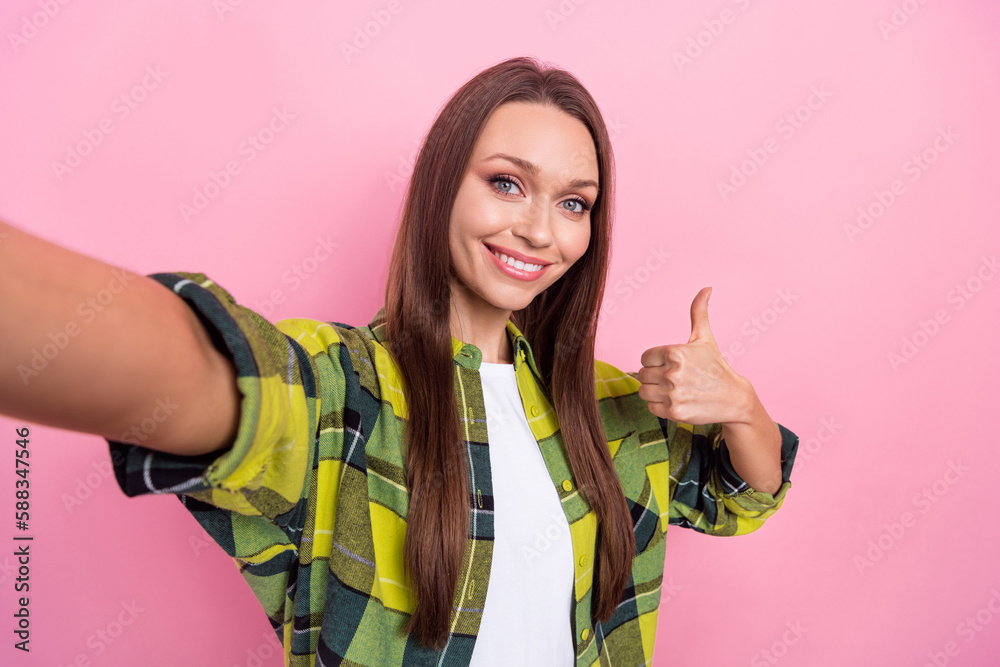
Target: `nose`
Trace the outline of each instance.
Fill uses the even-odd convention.
[[[550,207],[536,200],[533,200],[523,208],[512,230],[514,235],[524,238],[534,247],[547,247],[553,243],[551,212]]]

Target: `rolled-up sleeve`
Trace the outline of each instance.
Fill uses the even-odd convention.
[[[687,527],[703,533],[723,536],[749,533],[760,527],[766,519],[779,509],[791,484],[790,477],[799,442],[798,436],[777,422],[781,437],[781,459],[782,481],[778,490],[773,494],[754,489],[743,480],[734,468],[722,432],[722,424],[692,425],[659,419],[666,435],[669,449],[670,491],[669,524]]]
[[[324,326],[331,331],[324,335],[336,337],[328,325],[314,320],[292,319],[273,324],[259,314],[236,303],[231,295],[203,274],[180,272],[149,274],[185,301],[196,313],[216,347],[234,362],[241,399],[238,428],[235,439],[227,449],[196,456],[174,455],[107,438],[116,479],[126,496],[154,493],[181,494],[216,507],[250,516],[263,516],[272,520],[291,511],[308,491],[306,482],[314,462],[320,407],[318,383],[323,373],[336,375],[340,367],[329,359],[321,330]],[[134,435],[141,441],[141,429]]]

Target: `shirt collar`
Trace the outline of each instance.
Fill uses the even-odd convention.
[[[523,363],[527,362],[531,370],[540,381],[542,379],[535,362],[529,342],[510,318],[506,325],[506,331],[514,351],[514,368],[516,372]],[[482,354],[479,348],[471,344],[459,340],[451,335],[453,358],[456,363],[470,369],[479,371],[482,361]],[[385,337],[385,309],[383,305],[369,323],[368,327],[376,341],[384,345]]]

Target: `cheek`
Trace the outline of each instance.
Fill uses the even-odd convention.
[[[581,230],[576,230],[565,239],[565,246],[569,249],[568,254],[576,261],[585,254],[589,246],[590,238],[590,234],[589,223],[584,223],[589,225]]]
[[[490,216],[489,208],[483,202],[477,198],[473,189],[465,183],[459,190],[452,208],[449,224],[449,234],[453,240],[461,242],[463,238],[481,235],[486,222]]]

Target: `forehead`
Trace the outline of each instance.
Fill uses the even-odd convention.
[[[554,106],[521,102],[510,102],[502,105],[495,110],[486,123],[474,149],[474,159],[483,159],[498,152],[513,155],[538,165],[543,173],[547,171],[573,178],[589,178],[598,180],[598,165],[594,141],[584,123]]]

